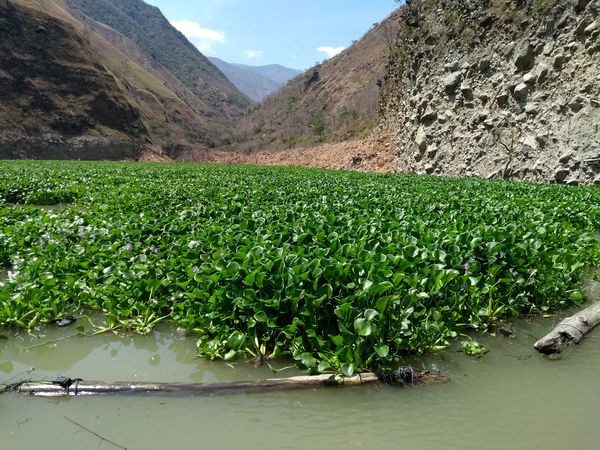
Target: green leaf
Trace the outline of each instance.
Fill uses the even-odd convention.
[[[376,310],[372,309],[366,309],[364,313],[364,317],[369,321],[371,321],[379,314]]]
[[[372,294],[377,295],[381,294],[392,289],[395,286],[389,281],[384,281],[372,286],[371,285],[370,291]]]
[[[306,352],[301,355],[301,361],[302,365],[310,369],[316,368],[318,363],[317,360],[313,357],[311,353]]]
[[[461,351],[466,354],[470,356],[481,356],[488,352],[487,348],[483,345],[473,340],[468,341],[463,341],[461,344]]]
[[[361,336],[369,336],[372,332],[371,322],[364,318],[359,318],[354,321],[354,327],[357,333]]]
[[[344,303],[336,308],[334,312],[339,319],[344,320],[348,320],[349,317],[352,313],[352,305],[349,303]]]
[[[236,351],[239,351],[243,345],[245,340],[245,334],[238,331],[233,331],[235,332],[231,333],[227,341],[230,348]]]
[[[478,313],[478,316],[483,317],[485,317],[489,316],[489,310],[486,308],[481,308]]]
[[[324,360],[321,360],[318,365],[317,370],[320,373],[322,373],[331,368],[330,363]]]
[[[236,262],[229,262],[226,268],[227,268],[228,275],[231,277],[236,277],[240,270],[240,265]]]
[[[261,322],[263,323],[268,321],[268,315],[263,311],[259,311],[261,312],[257,312],[254,316],[254,318],[257,322]]]
[[[349,377],[353,376],[355,372],[355,369],[354,364],[342,364],[341,369],[342,372],[344,376]]]
[[[378,356],[379,356],[382,358],[384,358],[388,356],[390,350],[389,346],[384,344],[380,344],[380,345],[375,346],[375,350]]]
[[[256,273],[255,272],[251,272],[245,277],[244,282],[247,286],[251,286],[254,284],[255,280]]]
[[[333,342],[336,347],[341,347],[344,345],[344,341],[342,336],[338,335],[336,336],[330,336],[331,341]]]
[[[367,279],[362,279],[361,282],[361,286],[364,291],[369,290],[373,284],[373,282]]]
[[[237,351],[236,351],[232,349],[224,355],[223,359],[225,360],[223,361],[232,361],[236,359],[237,357]]]
[[[578,290],[575,291],[570,294],[570,297],[574,302],[579,303],[583,302],[584,300],[584,296],[582,292]]]

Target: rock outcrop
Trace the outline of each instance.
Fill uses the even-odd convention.
[[[577,183],[600,183],[600,5],[598,1],[522,0],[413,1],[403,7],[403,22],[382,87],[381,104],[384,121],[397,127],[397,172],[521,179],[540,182]]]

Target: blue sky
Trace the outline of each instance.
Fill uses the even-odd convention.
[[[146,2],[159,7],[165,16],[197,46],[206,56],[216,56],[228,62],[261,65],[276,63],[292,68],[305,69],[337,53],[367,32],[374,23],[380,21],[400,5],[394,0],[191,0],[145,0]]]

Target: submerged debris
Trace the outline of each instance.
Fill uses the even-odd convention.
[[[255,392],[283,389],[295,389],[369,384],[382,383],[404,387],[409,386],[442,382],[448,379],[440,374],[417,370],[411,367],[402,367],[394,372],[363,373],[348,377],[330,374],[311,376],[300,376],[285,378],[276,378],[257,381],[228,382],[207,384],[197,383],[190,384],[178,383],[104,382],[85,381],[80,379],[61,376],[53,381],[27,382],[14,385],[10,388],[20,394],[43,397],[55,397],[127,394],[158,395],[188,395],[192,396]]]
[[[76,322],[77,319],[73,317],[65,317],[60,319],[57,319],[53,322],[59,327],[66,327],[71,325]]]

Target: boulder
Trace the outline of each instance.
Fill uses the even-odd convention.
[[[537,104],[533,103],[528,103],[525,107],[525,111],[527,115],[533,116],[538,114],[539,111],[538,106]]]
[[[451,72],[455,72],[459,70],[460,66],[460,62],[458,60],[454,60],[456,61],[453,61],[444,65],[444,67],[447,71]]]
[[[562,164],[567,164],[573,157],[573,153],[570,151],[567,152],[560,156],[559,161]]]
[[[490,59],[488,58],[484,58],[479,61],[479,70],[482,72],[486,72],[490,69],[491,65]]]
[[[591,25],[590,21],[584,18],[584,19],[580,20],[575,30],[574,31],[575,36],[576,36],[581,39],[585,34],[585,29],[586,31],[587,27]]]
[[[457,72],[453,72],[445,78],[443,82],[445,91],[447,94],[451,94],[455,93],[457,88],[461,82],[463,77],[462,73],[459,71],[455,71]]]
[[[522,102],[526,100],[529,93],[529,87],[528,85],[524,83],[520,83],[514,88],[513,95],[516,100],[520,102]]]
[[[537,83],[542,84],[546,81],[549,71],[549,67],[545,64],[542,63],[537,66],[536,70],[537,78]]]
[[[432,123],[436,120],[438,115],[436,111],[430,107],[428,107],[420,118],[421,123],[427,124],[431,124]]]
[[[580,13],[584,11],[587,6],[590,2],[590,0],[573,0],[573,7],[576,13]]]
[[[535,136],[531,135],[527,135],[522,141],[523,149],[526,153],[533,152],[531,151],[536,151],[539,149],[539,145],[537,141]]]
[[[501,93],[496,97],[496,101],[499,106],[503,108],[507,107],[509,103],[509,95],[506,93]]]
[[[568,105],[571,110],[576,113],[578,112],[584,107],[585,103],[585,99],[584,97],[580,95],[576,95],[569,101]]]
[[[464,98],[468,99],[472,99],[473,97],[473,90],[470,84],[466,82],[465,82],[461,84],[460,89],[462,94]]]
[[[437,154],[438,150],[438,147],[435,143],[430,145],[427,148],[427,155],[430,159],[434,159]]]
[[[535,57],[534,48],[531,43],[527,40],[523,40],[516,46],[514,63],[516,67],[519,71],[525,71],[530,70],[533,66],[535,61]]]
[[[417,146],[421,152],[425,151],[427,147],[427,136],[423,127],[420,127],[418,130],[415,138],[415,142]]]
[[[559,167],[554,173],[554,179],[556,182],[561,183],[565,181],[568,176],[570,172],[570,170],[566,168],[562,167]]]
[[[584,33],[586,36],[591,35],[597,30],[599,29],[598,21],[594,21],[584,29]]]
[[[558,55],[557,53],[553,59],[553,67],[558,70],[562,69],[563,66],[566,61],[566,58],[564,54],[560,53]]]
[[[536,81],[536,75],[532,72],[528,72],[528,73],[524,75],[522,80],[523,82],[524,83],[530,85],[534,85]]]

